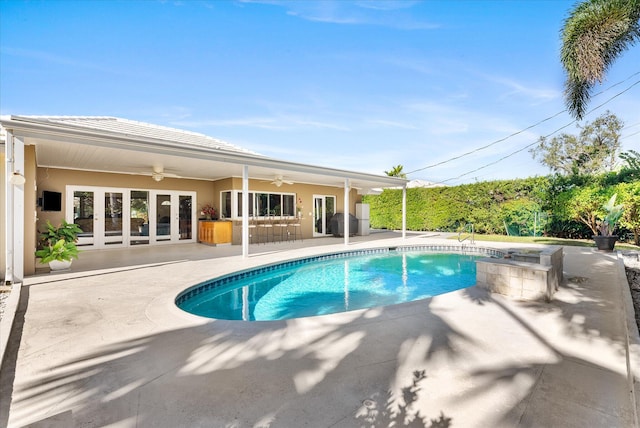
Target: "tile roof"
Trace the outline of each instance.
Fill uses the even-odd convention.
[[[115,117],[101,116],[12,116],[12,119],[41,123],[62,125],[66,127],[82,128],[89,131],[102,132],[135,138],[148,138],[194,146],[205,147],[220,150],[258,155],[251,151],[224,141],[213,138],[203,134],[162,126]]]

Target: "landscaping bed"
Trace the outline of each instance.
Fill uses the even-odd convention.
[[[629,285],[634,306],[636,323],[640,331],[640,252],[636,251],[629,251],[627,252],[622,252],[624,262],[625,266],[625,270]]]

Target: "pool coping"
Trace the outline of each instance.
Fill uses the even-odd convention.
[[[385,246],[370,248],[328,252],[323,254],[311,256],[290,258],[277,262],[270,263],[217,276],[186,288],[178,293],[174,300],[174,304],[181,310],[188,314],[207,319],[231,321],[242,321],[257,322],[278,321],[280,320],[233,320],[210,317],[195,314],[179,307],[184,302],[198,295],[227,286],[233,282],[275,271],[313,262],[340,259],[366,255],[383,254],[394,251],[403,253],[414,252],[480,255],[485,257],[500,258],[505,256],[508,252],[493,248],[463,245],[434,245],[422,244],[420,245],[409,245]],[[335,313],[328,313],[314,316],[330,315]],[[285,319],[305,318],[307,317],[294,317]],[[340,313],[345,311],[334,312]]]

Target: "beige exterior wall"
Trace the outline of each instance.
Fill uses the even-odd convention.
[[[256,180],[249,180],[249,188],[250,192],[295,193],[297,198],[295,206],[301,208],[303,222],[301,224],[303,236],[310,239],[313,235],[313,197],[322,195],[327,196],[335,196],[336,200],[336,212],[344,212],[344,192],[343,188],[295,183],[291,185],[284,184],[280,187],[276,187],[268,181]],[[216,190],[216,197],[214,205],[217,208],[221,206],[221,191],[242,190],[242,178],[229,178],[215,182]],[[353,189],[350,192],[350,203],[349,212],[355,215],[355,204],[361,201],[361,196],[357,194],[357,190]],[[234,233],[233,242],[238,245],[241,241],[240,234],[240,223],[236,221],[234,228]]]
[[[200,208],[207,203],[219,209],[221,203],[219,194],[224,190],[242,190],[242,179],[238,177],[225,179],[214,182],[171,178],[168,177],[157,183],[148,176],[143,176],[70,170],[53,168],[36,167],[35,148],[28,145],[25,149],[25,246],[24,261],[25,276],[35,274],[36,260],[34,255],[39,234],[46,229],[46,220],[54,224],[60,224],[65,219],[66,189],[68,185],[124,188],[146,190],[196,191],[196,206],[198,217]],[[249,190],[254,191],[296,193],[296,206],[301,208],[303,220],[302,224],[304,237],[312,238],[313,226],[312,216],[314,195],[331,195],[336,197],[336,212],[344,212],[343,188],[302,184],[284,184],[278,188],[268,182],[259,180],[249,180]],[[62,193],[62,212],[43,212],[37,205],[37,200],[44,190]],[[354,189],[350,194],[350,203],[349,212],[355,213],[355,205],[361,198]],[[0,264],[4,276],[4,248],[0,247],[2,258]],[[0,213],[4,229],[4,205]],[[4,154],[2,154],[2,168],[4,168]],[[239,237],[234,237],[234,242],[239,242]],[[4,239],[1,245],[4,247]]]
[[[37,168],[36,184],[37,192],[31,199],[33,203],[32,212],[36,210],[35,201],[41,195],[43,190],[61,192],[63,211],[59,212],[44,212],[37,208],[37,231],[45,231],[47,219],[54,224],[59,224],[65,217],[64,209],[66,202],[65,189],[67,185],[86,186],[95,186],[140,189],[196,191],[197,215],[203,205],[210,204],[219,209],[221,203],[220,196],[221,191],[242,190],[242,178],[236,177],[220,180],[215,182],[170,178],[166,178],[160,182],[155,182],[148,176],[101,173],[50,168]],[[295,193],[297,197],[296,205],[302,207],[303,218],[309,218],[308,222],[303,223],[303,231],[305,235],[310,237],[312,233],[312,225],[313,195],[332,195],[336,197],[337,211],[344,212],[344,204],[343,189],[334,187],[300,184],[289,185],[285,184],[278,188],[268,182],[257,180],[250,180],[249,185],[250,191]],[[353,189],[350,195],[350,212],[355,214],[355,204],[361,199]],[[25,220],[25,225],[35,223],[32,217],[28,224]],[[35,237],[32,242],[36,242]]]
[[[66,196],[65,191],[67,185],[110,187],[135,189],[191,191],[196,191],[196,208],[198,209],[204,204],[213,202],[215,185],[210,181],[167,178],[158,183],[147,176],[103,173],[47,168],[37,168],[37,195],[41,196],[43,190],[62,192],[62,202],[63,212],[43,212],[38,207],[38,219],[37,226],[40,231],[45,230],[47,220],[54,224],[59,224],[65,217]]]

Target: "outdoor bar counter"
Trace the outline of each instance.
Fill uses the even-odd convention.
[[[198,242],[208,245],[216,245],[231,244],[232,240],[232,221],[206,220],[199,220],[198,225]]]

